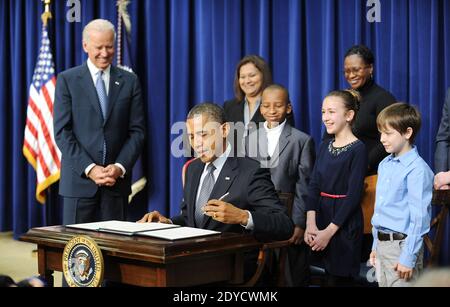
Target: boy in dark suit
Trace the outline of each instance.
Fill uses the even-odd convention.
[[[253,157],[259,160],[262,166],[270,169],[271,177],[277,191],[294,194],[294,201],[292,213],[292,217],[295,227],[294,233],[290,239],[291,246],[288,250],[289,269],[287,271],[287,279],[288,285],[297,286],[307,286],[309,277],[308,249],[303,240],[306,219],[305,210],[305,200],[307,189],[315,158],[314,141],[310,136],[292,127],[286,119],[291,112],[291,105],[288,92],[283,86],[274,84],[269,86],[263,91],[260,111],[265,120],[264,126],[248,136],[246,143],[246,152],[249,157]]]

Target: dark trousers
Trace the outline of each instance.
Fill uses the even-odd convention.
[[[85,223],[110,220],[126,220],[126,210],[128,201],[127,197],[119,196],[121,197],[112,196],[106,189],[100,188],[93,198],[74,198],[64,197],[63,201],[63,225],[67,225],[79,223]],[[68,285],[63,275],[62,282],[62,286],[67,287]]]
[[[126,220],[126,211],[128,199],[127,197],[111,195],[111,192],[104,188],[99,188],[95,196],[91,198],[74,198],[64,197],[63,212],[63,225],[81,223],[111,220]]]
[[[326,277],[326,282],[325,286],[328,287],[354,287],[357,285],[353,277],[344,277],[327,274]]]
[[[290,287],[305,287],[309,285],[310,277],[309,247],[303,242],[299,245],[292,245],[284,249],[286,250],[287,256],[284,263],[284,272],[279,272],[283,269],[280,265],[281,250],[275,250],[267,261],[265,270],[264,270],[257,286],[278,286],[280,283],[279,277],[283,278],[284,282],[282,285]]]
[[[286,277],[286,286],[303,287],[308,287],[310,280],[310,249],[304,241],[299,245],[292,245],[288,247],[287,252],[288,258],[287,256]]]

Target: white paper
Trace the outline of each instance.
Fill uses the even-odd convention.
[[[112,221],[104,221],[102,222],[98,222],[86,223],[76,224],[66,225],[66,227],[72,228],[83,229],[87,230],[98,231],[99,229],[100,228],[104,226],[102,225],[106,225]]]
[[[114,231],[126,233],[134,233],[146,231],[151,231],[170,228],[179,227],[179,225],[168,224],[160,223],[138,223],[122,221],[109,221],[111,222],[99,228],[100,231]]]
[[[111,232],[132,235],[139,232],[147,231],[151,231],[170,228],[179,227],[179,225],[168,224],[160,223],[137,223],[133,222],[121,221],[112,220],[112,221],[97,222],[91,223],[77,224],[67,225],[67,227],[82,229],[99,231],[106,232]]]
[[[179,227],[177,228],[173,228],[169,229],[152,231],[146,232],[140,232],[139,235],[148,236],[168,240],[175,240],[191,238],[212,235],[221,233],[219,231],[215,231],[196,228],[188,227]]]

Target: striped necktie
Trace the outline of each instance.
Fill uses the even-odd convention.
[[[100,70],[97,74],[96,87],[96,89],[100,105],[101,111],[103,116],[103,120],[106,120],[107,105],[108,101],[108,96],[107,96],[105,84],[103,78],[103,71]],[[102,160],[104,166],[106,162],[106,142],[105,138],[103,143],[103,147]]]
[[[203,181],[198,199],[197,200],[195,208],[195,222],[197,227],[201,227],[200,226],[203,220],[204,216],[202,208],[208,201],[213,188],[215,183],[214,175],[213,173],[216,168],[213,163],[210,163],[207,168],[207,173]]]

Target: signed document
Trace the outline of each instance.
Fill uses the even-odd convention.
[[[172,228],[177,228],[181,226],[177,225],[160,223],[137,223],[133,222],[110,220],[112,221],[107,221],[99,222],[76,224],[66,225],[66,227],[73,228],[88,230],[94,231],[107,232],[126,235],[133,235],[138,233],[158,230]]]
[[[159,230],[144,232],[140,232],[139,235],[144,236],[148,236],[161,239],[170,240],[177,240],[191,238],[220,234],[220,232],[216,231],[202,229],[189,227],[178,227],[174,228]]]

